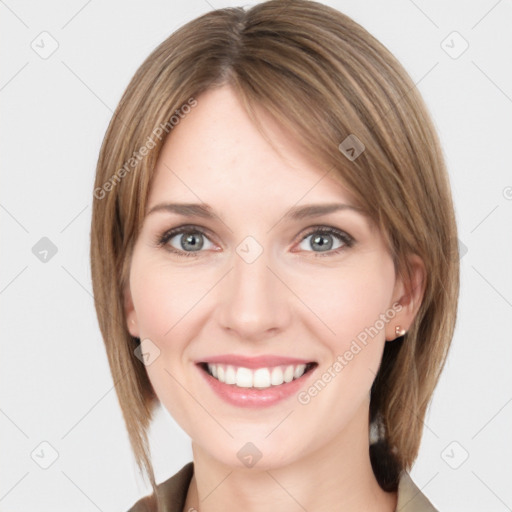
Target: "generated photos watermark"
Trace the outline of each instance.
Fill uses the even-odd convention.
[[[373,325],[362,330],[351,342],[350,346],[344,353],[337,356],[335,360],[317,380],[307,389],[300,392],[297,397],[300,404],[305,405],[309,404],[313,398],[317,396],[360,352],[366,347],[369,341],[379,334],[391,320],[395,318],[396,314],[402,310],[402,305],[396,302],[392,307],[385,312],[380,314],[378,318]]]
[[[122,167],[117,170],[102,186],[94,189],[94,197],[101,200],[128,174],[137,166],[138,162],[142,161],[145,156],[149,154],[152,149],[157,146],[154,138],[161,140],[164,135],[169,133],[176,125],[190,113],[192,108],[198,105],[197,100],[192,97],[178,109],[175,112],[166,123],[162,123],[153,130],[151,136],[148,136],[146,141],[138,150],[133,152],[132,156],[125,161]]]

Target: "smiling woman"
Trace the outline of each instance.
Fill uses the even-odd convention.
[[[334,510],[416,511],[435,510],[407,474],[418,453],[425,413],[446,357],[454,329],[459,284],[457,236],[449,184],[438,139],[426,109],[410,78],[391,54],[363,28],[338,11],[313,1],[268,1],[249,9],[220,9],[193,20],[164,41],[139,68],[123,96],[108,129],[98,161],[95,190],[151,139],[153,145],[108,193],[95,194],[91,234],[91,265],[96,309],[121,407],[139,467],[146,472],[155,491],[130,510]],[[192,439],[193,462],[157,486],[150,461],[147,431],[159,401]],[[185,115],[164,137],[151,138],[178,111]]]

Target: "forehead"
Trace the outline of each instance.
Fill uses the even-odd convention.
[[[267,134],[278,149],[279,153],[268,143],[251,120],[231,87],[225,86],[205,92],[197,98],[198,105],[175,126],[167,138],[160,154],[155,170],[147,208],[162,200],[195,201],[248,204],[256,200],[260,208],[262,203],[270,205],[285,203],[292,205],[301,199],[351,202],[350,194],[333,176],[334,170],[321,167],[313,162],[290,133],[285,132],[264,110],[258,109],[258,115]]]

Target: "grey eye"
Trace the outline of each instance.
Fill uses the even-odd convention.
[[[342,247],[344,243],[339,236],[332,234],[328,233],[314,232],[304,238],[299,246],[302,249],[308,251],[311,247],[313,250],[313,252],[325,252]],[[336,239],[340,240],[339,241],[339,245],[335,246],[333,241]],[[309,247],[303,246],[303,244],[309,245]],[[308,239],[312,239],[308,242]]]
[[[205,235],[197,231],[187,231],[176,235],[169,239],[169,244],[176,249],[181,250],[187,252],[193,252],[200,251],[205,245],[205,241],[211,244]],[[178,237],[180,237],[179,246],[173,245],[172,241]]]

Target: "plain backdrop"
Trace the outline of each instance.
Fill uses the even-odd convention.
[[[132,75],[149,53],[182,24],[214,8],[255,4],[209,0],[149,0],[135,2],[84,0],[35,2],[0,0],[0,75],[2,180],[0,190],[1,249],[0,288],[2,331],[0,418],[1,443],[0,504],[1,512],[28,511],[125,512],[150,487],[138,476],[109,369],[93,306],[88,254],[93,180],[99,148],[112,113]],[[357,20],[397,56],[417,85],[432,114],[441,139],[453,189],[461,247],[461,297],[457,328],[447,363],[426,418],[420,454],[411,472],[413,479],[440,511],[512,511],[512,371],[511,315],[512,309],[512,185],[511,158],[512,132],[511,5],[510,1],[341,0],[325,2]],[[167,479],[191,459],[190,440],[163,409],[150,431],[157,482]],[[48,250],[46,261],[41,261],[41,246]]]

